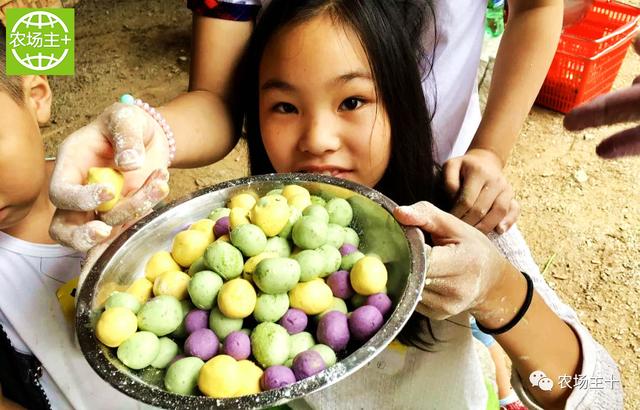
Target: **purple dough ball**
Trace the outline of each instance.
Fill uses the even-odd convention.
[[[301,310],[293,308],[287,309],[287,311],[279,321],[278,323],[282,326],[287,330],[289,334],[295,334],[303,331],[307,326],[308,322],[308,318],[306,314]]]
[[[349,326],[347,316],[343,313],[339,311],[330,311],[323,315],[318,324],[316,335],[319,342],[330,347],[337,352],[346,348],[350,338]]]
[[[320,372],[326,368],[326,366],[322,357],[316,350],[306,350],[296,355],[293,361],[292,368],[294,374],[298,381],[314,375]]]
[[[366,300],[365,305],[370,305],[376,307],[384,317],[391,311],[392,306],[392,302],[390,298],[386,294],[382,293],[379,293],[368,296]]]
[[[292,384],[296,382],[296,378],[292,370],[286,366],[280,365],[274,365],[266,369],[262,375],[260,383],[263,390],[270,390],[275,389],[286,386]]]
[[[346,243],[348,244],[343,244],[339,249],[340,252],[342,256],[345,256],[354,252],[357,251],[357,247],[355,245]]]
[[[229,234],[230,230],[230,224],[229,217],[227,216],[223,216],[217,220],[214,226],[214,231],[216,238],[226,234]]]
[[[331,288],[332,292],[335,297],[343,299],[347,299],[354,295],[354,291],[350,282],[349,272],[345,270],[340,270],[331,274],[327,280],[327,285]]]
[[[375,307],[370,305],[365,305],[358,308],[352,312],[348,319],[348,324],[351,335],[357,340],[362,341],[366,341],[379,330],[383,323],[383,317],[379,310]]]
[[[184,320],[185,328],[187,334],[190,334],[200,329],[208,328],[209,315],[208,311],[198,309],[194,309],[189,312],[186,316]]]
[[[205,362],[217,354],[219,343],[218,338],[211,329],[205,328],[197,330],[190,335],[188,337],[185,342],[184,347],[185,354],[192,356],[198,357]]]
[[[246,333],[239,331],[233,331],[224,339],[223,348],[223,352],[228,355],[238,360],[242,360],[246,359],[250,356],[251,352],[250,338]]]

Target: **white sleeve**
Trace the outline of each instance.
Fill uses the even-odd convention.
[[[620,374],[615,362],[608,352],[600,344],[595,341],[590,333],[581,323],[575,311],[569,306],[560,300],[557,294],[551,289],[542,276],[520,231],[515,226],[506,233],[500,236],[491,233],[489,237],[502,254],[518,269],[529,274],[533,281],[535,289],[549,307],[574,330],[580,341],[582,360],[582,367],[578,375],[590,382],[598,382],[594,386],[579,388],[574,388],[566,403],[565,409],[623,409],[623,393],[620,380]],[[524,403],[531,409],[542,409],[533,400],[524,387],[518,375],[515,371],[512,379],[513,387]]]

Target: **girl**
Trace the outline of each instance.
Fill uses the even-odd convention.
[[[246,112],[246,130],[252,173],[285,172],[321,172],[348,179],[378,189],[399,203],[415,205],[396,209],[396,216],[401,223],[423,227],[433,241],[428,279],[420,306],[400,336],[408,348],[400,348],[400,354],[390,354],[390,347],[377,359],[378,363],[393,360],[397,363],[365,367],[349,379],[304,399],[313,408],[485,408],[487,397],[468,325],[470,313],[486,331],[505,330],[495,337],[514,362],[518,390],[530,407],[559,408],[621,408],[622,394],[619,382],[604,390],[570,389],[560,381],[580,376],[619,380],[618,370],[607,352],[594,341],[569,307],[561,303],[542,278],[529,253],[513,251],[526,248],[516,228],[491,240],[504,256],[500,255],[483,234],[427,203],[447,204],[433,156],[429,117],[421,91],[418,65],[410,41],[412,27],[389,1],[274,0],[255,28],[246,58],[243,99]],[[540,382],[542,371],[551,382]]]

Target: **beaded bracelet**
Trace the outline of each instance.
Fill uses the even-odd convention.
[[[176,144],[173,132],[172,131],[166,120],[161,113],[147,103],[142,101],[141,99],[135,98],[130,94],[123,94],[119,100],[121,103],[135,105],[142,109],[156,120],[156,121],[161,127],[165,134],[168,143],[169,155],[167,167],[169,167],[175,158],[176,152]]]
[[[478,329],[482,332],[486,334],[492,335],[496,335],[504,333],[512,329],[522,318],[526,313],[531,304],[533,295],[534,287],[533,282],[530,276],[524,272],[521,272],[526,279],[527,287],[525,299],[522,305],[519,310],[513,318],[508,323],[501,327],[496,329],[488,329],[483,326],[478,322],[476,322]]]

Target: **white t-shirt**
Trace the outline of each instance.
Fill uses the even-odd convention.
[[[79,275],[81,254],[71,249],[58,245],[35,244],[21,240],[0,232],[0,323],[5,330],[14,348],[20,353],[34,355],[42,363],[43,374],[40,380],[53,409],[92,409],[132,409],[149,408],[116,390],[98,376],[88,364],[77,345],[73,325],[65,319],[55,293],[61,286]]]

